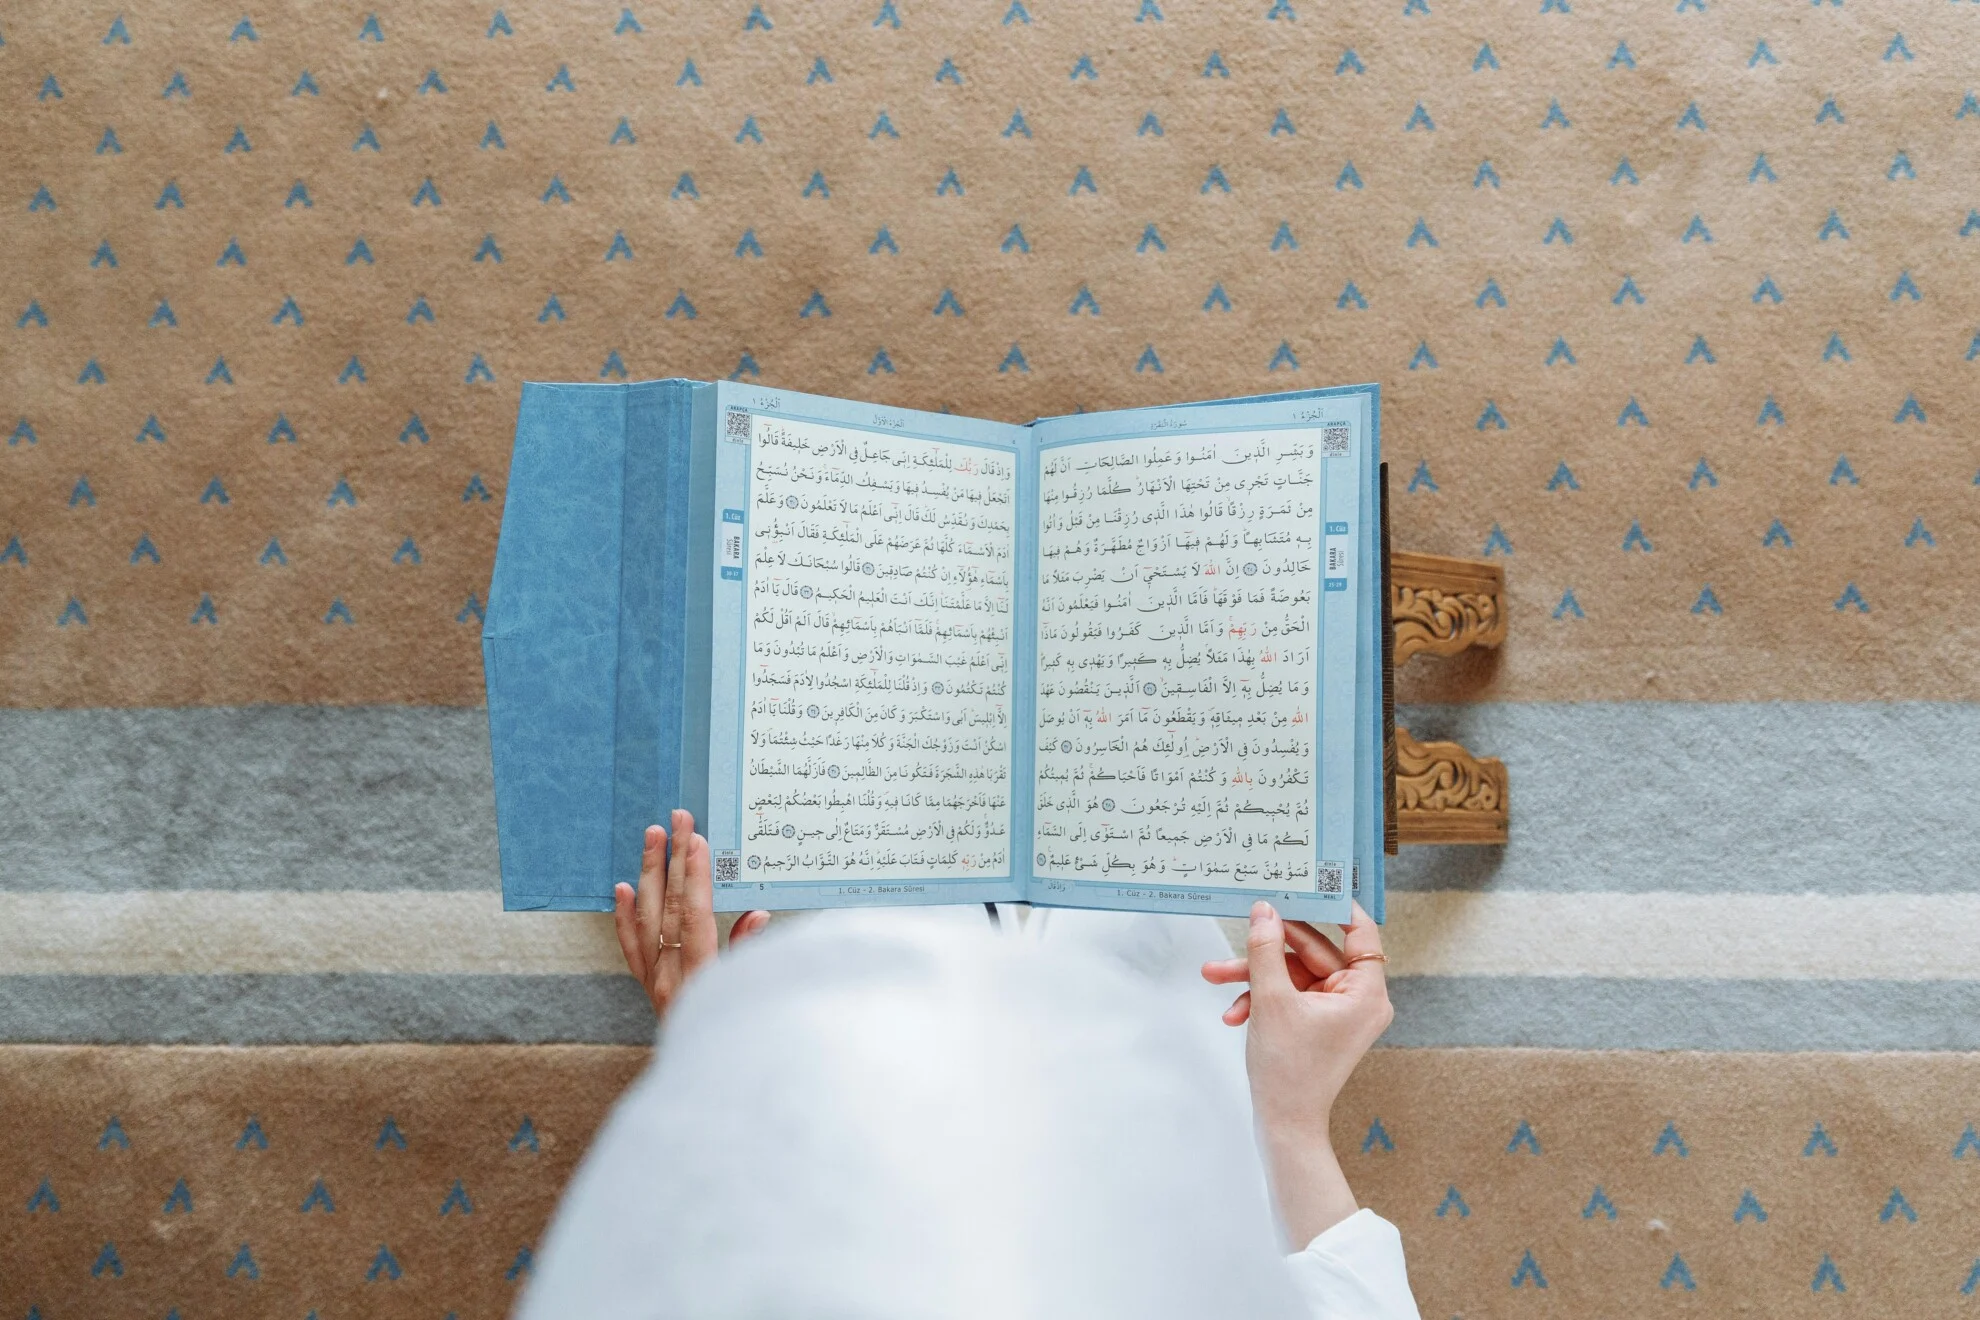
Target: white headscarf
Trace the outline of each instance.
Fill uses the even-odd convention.
[[[519,1313],[522,1320],[1045,1320],[1186,1320],[1297,1317],[1251,1134],[1242,1078],[1205,997],[1094,950],[1093,941],[996,938],[986,927],[881,912],[774,928],[696,978],[669,1015],[655,1062],[621,1100],[565,1195]]]

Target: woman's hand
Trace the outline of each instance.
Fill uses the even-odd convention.
[[[671,849],[669,831],[657,825],[647,827],[638,888],[620,881],[615,887],[614,925],[626,963],[647,993],[657,1016],[662,1017],[690,976],[717,955],[718,939],[713,909],[711,854],[707,840],[693,831],[693,817],[686,810],[675,810],[671,817]],[[730,932],[730,944],[762,930],[770,918],[767,911],[747,912],[736,920]]]
[[[1215,985],[1248,981],[1250,986],[1223,1015],[1227,1024],[1251,1023],[1245,1048],[1255,1115],[1282,1216],[1296,1249],[1355,1211],[1355,1202],[1332,1151],[1329,1128],[1333,1103],[1359,1060],[1392,1020],[1378,926],[1357,903],[1339,946],[1306,922],[1283,922],[1269,904],[1261,901],[1252,908],[1246,958],[1206,962],[1202,975]]]

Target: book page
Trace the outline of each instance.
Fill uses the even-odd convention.
[[[1041,452],[1039,489],[1035,875],[1116,884],[1341,893],[1344,863],[1317,861],[1322,597],[1324,555],[1343,553],[1323,531],[1320,430],[1299,428],[1103,440],[1047,448]]]
[[[1010,451],[823,423],[753,416],[746,524],[733,544],[747,577],[742,682],[740,874],[742,882],[957,879],[1009,874],[1015,462]]]

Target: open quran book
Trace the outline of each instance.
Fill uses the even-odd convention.
[[[613,882],[636,878],[644,827],[686,806],[712,845],[718,910],[994,901],[1232,915],[1264,896],[1291,917],[1342,921],[1354,895],[1380,917],[1383,867],[1383,710],[1378,388],[1370,385],[1003,424],[729,383],[670,380],[621,385],[525,385],[483,639],[505,906],[514,909],[610,909]]]

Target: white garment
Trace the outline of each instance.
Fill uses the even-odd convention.
[[[1083,946],[1199,1001],[1192,1009],[1215,1020],[1235,996],[1234,990],[1205,983],[1198,972],[1203,962],[1242,954],[1241,934],[1229,936],[1211,919],[1065,909],[1034,909],[1023,931],[1031,938]],[[1365,1208],[1320,1234],[1302,1251],[1287,1257],[1287,1266],[1313,1320],[1420,1320],[1408,1282],[1401,1237],[1392,1224]],[[1214,1038],[1223,1047],[1221,1065],[1243,1072],[1243,1032],[1225,1029]],[[1248,1086],[1243,1094],[1249,1114]]]
[[[897,912],[845,914],[775,927],[694,979],[668,1017],[655,1061],[620,1101],[566,1192],[517,1315],[523,1320],[1176,1320],[1227,1317],[1415,1320],[1395,1230],[1364,1210],[1283,1263],[1248,1121],[1243,1073],[1194,965],[1226,948],[1213,923],[1056,913],[1020,938],[993,939],[979,908],[973,921]]]
[[[1401,1240],[1395,1226],[1364,1207],[1314,1238],[1305,1250],[1287,1258],[1295,1282],[1313,1320],[1421,1320],[1408,1283]]]

